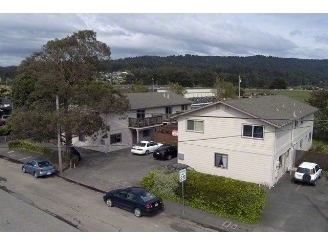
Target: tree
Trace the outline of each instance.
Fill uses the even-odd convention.
[[[314,126],[314,136],[317,138],[323,139],[327,139],[328,137],[328,122],[327,124],[328,118],[328,87],[324,87],[326,88],[318,90],[313,90],[311,94],[309,99],[307,101],[310,105],[319,109],[319,111],[315,113]]]
[[[34,53],[21,62],[18,68],[18,73],[13,82],[12,88],[13,92],[13,101],[15,105],[15,110],[11,119],[12,133],[21,138],[31,137],[37,141],[42,141],[55,139],[57,135],[57,128],[59,124],[63,139],[67,145],[71,145],[72,137],[84,134],[89,136],[100,132],[109,130],[100,114],[123,114],[129,107],[129,100],[110,85],[101,81],[96,81],[95,76],[102,61],[109,61],[111,53],[109,47],[104,43],[97,41],[95,32],[91,30],[83,30],[61,39],[53,39],[42,46],[40,51]],[[56,108],[56,95],[59,99],[59,109]]]
[[[12,92],[11,87],[6,85],[0,85],[0,97],[6,97],[11,96]]]
[[[286,80],[283,78],[275,78],[274,80],[269,86],[270,89],[286,89],[288,84]]]
[[[140,93],[149,92],[149,90],[147,86],[145,85],[144,84],[142,80],[139,80],[137,81],[130,87],[129,92],[132,93]]]
[[[217,101],[224,99],[230,98],[234,98],[236,95],[237,88],[230,82],[227,82],[220,78],[217,78],[212,90],[214,93]]]
[[[168,90],[173,93],[179,95],[184,96],[187,92],[185,88],[182,86],[178,84],[180,83],[175,83],[169,82],[167,86]]]

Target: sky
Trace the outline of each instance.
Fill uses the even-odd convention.
[[[203,56],[248,56],[259,55],[289,58],[312,59],[328,59],[328,14],[324,13],[323,1],[316,0],[306,1],[308,5],[298,1],[297,7],[287,1],[277,0],[273,2],[267,0],[265,6],[260,5],[264,1],[241,1],[231,0],[227,3],[213,4],[219,1],[204,0],[200,1],[188,1],[172,0],[170,4],[161,0],[154,1],[144,0],[133,1],[121,0],[114,4],[109,1],[102,0],[84,1],[61,1],[43,6],[37,0],[23,1],[12,0],[7,3],[3,3],[0,12],[0,66],[18,65],[27,57],[38,51],[49,41],[57,38],[61,39],[78,31],[88,29],[96,32],[98,40],[107,44],[111,50],[111,58],[116,59],[148,55],[153,56],[165,56],[189,54]]]

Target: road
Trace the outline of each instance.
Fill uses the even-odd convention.
[[[116,208],[108,208],[102,199],[103,194],[86,188],[73,183],[68,182],[57,176],[35,179],[32,175],[21,172],[21,165],[13,163],[4,159],[0,159],[0,200],[1,204],[0,215],[0,231],[21,231],[19,232],[55,231],[59,232],[66,231],[101,232],[207,232],[216,231],[209,228],[204,227],[198,224],[164,212],[152,217],[143,217],[139,218],[135,217],[133,213]]]

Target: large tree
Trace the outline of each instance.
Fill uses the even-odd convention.
[[[237,89],[236,88],[233,84],[234,83],[224,81],[222,78],[217,78],[212,90],[215,95],[217,101],[224,99],[231,99],[235,97]]]
[[[51,40],[41,47],[40,51],[33,54],[22,61],[18,68],[18,74],[13,82],[12,88],[13,92],[13,100],[15,107],[11,121],[12,133],[22,138],[33,138],[38,141],[56,139],[58,126],[67,145],[71,144],[72,137],[82,134],[89,135],[109,130],[100,114],[123,114],[129,107],[129,100],[108,84],[96,81],[95,77],[101,62],[110,60],[110,48],[104,43],[97,40],[95,31],[90,30],[82,30],[64,38]],[[56,106],[56,96],[60,103]]]
[[[182,86],[178,83],[169,82],[167,86],[168,91],[172,92],[173,93],[178,95],[183,96],[187,93],[187,90]]]

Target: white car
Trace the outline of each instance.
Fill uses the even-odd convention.
[[[132,145],[131,153],[135,154],[144,155],[142,154],[148,155],[148,154],[153,152],[163,144],[154,142],[155,141],[140,141],[140,142],[133,146]]]
[[[314,185],[314,187],[317,183],[317,180],[321,178],[322,169],[320,168],[318,164],[309,162],[302,162],[297,169],[294,175],[294,182],[301,181],[299,182],[303,182]]]

